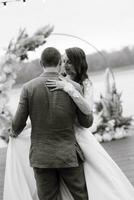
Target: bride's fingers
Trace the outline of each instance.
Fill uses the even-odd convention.
[[[56,84],[55,82],[48,83],[50,82],[46,83],[46,85],[55,85],[53,84],[57,85]]]
[[[46,82],[46,85],[54,85],[55,84],[56,86],[56,82]]]
[[[50,85],[55,84],[56,86],[57,82],[55,81],[48,81],[47,80],[46,85]]]
[[[58,88],[54,88],[49,90],[52,91],[50,92],[58,90]]]
[[[56,83],[54,82],[50,82],[46,83],[46,85],[56,85]]]
[[[56,82],[56,80],[50,79],[49,79],[45,82]]]
[[[64,81],[66,79],[63,77],[59,77],[59,80]]]
[[[46,84],[46,86],[51,86],[56,87],[56,84],[54,83],[50,83],[52,84]]]
[[[55,88],[57,86],[55,85],[47,85],[47,87],[51,88]]]

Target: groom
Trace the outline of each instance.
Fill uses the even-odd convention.
[[[83,168],[83,163],[84,159],[81,150],[76,141],[73,126],[77,117],[81,126],[87,127],[91,126],[92,120],[92,116],[87,116],[81,113],[72,100],[64,91],[59,90],[52,92],[47,88],[46,83],[47,79],[53,79],[58,80],[59,75],[58,72],[58,65],[60,61],[61,56],[58,50],[52,47],[49,47],[44,50],[41,56],[41,63],[44,68],[44,72],[38,77],[25,84],[22,91],[20,98],[19,105],[15,116],[12,123],[12,129],[13,131],[12,136],[17,137],[25,127],[28,116],[30,117],[31,123],[31,138],[30,159],[30,163],[34,170],[35,177],[37,186],[38,194],[40,200],[57,200],[57,196],[59,192],[60,180],[61,176],[75,200],[88,200],[88,197]]]

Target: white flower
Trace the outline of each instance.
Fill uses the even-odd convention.
[[[111,120],[110,121],[109,119],[108,124],[113,127],[115,124],[115,120],[113,119]]]
[[[115,131],[114,138],[116,139],[120,139],[126,136],[127,134],[126,129],[125,131],[124,127],[117,127]]]
[[[99,134],[98,133],[94,134],[94,135],[98,142],[102,142],[103,140],[102,141],[102,136]]]
[[[3,67],[3,71],[6,73],[8,73],[8,74],[13,72],[12,67],[11,69],[11,65],[7,65]]]
[[[104,141],[111,141],[112,139],[112,135],[109,133],[105,132],[102,137]]]
[[[123,137],[122,130],[119,130],[121,129],[117,127],[115,131],[114,137],[115,139],[119,139]]]
[[[106,127],[105,129],[107,132],[110,131],[110,127]]]

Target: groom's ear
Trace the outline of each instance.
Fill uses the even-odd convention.
[[[61,69],[61,65],[62,63],[61,59],[60,59],[57,66]]]
[[[42,61],[40,60],[39,62],[41,67],[44,68]]]
[[[61,72],[61,60],[60,58],[58,65],[57,66],[59,73]]]
[[[60,65],[61,67],[62,62],[60,58],[58,65]]]
[[[60,59],[59,64],[59,68],[60,72],[59,70],[60,74],[62,74],[64,76],[66,76],[66,72],[65,67],[63,64],[62,59]]]

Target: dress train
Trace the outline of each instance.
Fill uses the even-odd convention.
[[[84,169],[87,186],[89,198],[89,200],[134,200],[134,189],[130,182],[121,170],[104,149],[98,142],[94,136],[90,133],[88,129],[76,128],[76,138],[84,154],[85,158]],[[29,165],[29,157],[28,157],[30,145],[30,129],[25,129],[23,133],[16,138],[17,139],[11,138],[10,139],[7,152],[7,157],[5,175],[5,179],[3,200],[38,200],[36,189],[36,185],[34,177],[33,170]],[[60,194],[58,200],[73,200],[71,195],[63,181],[61,179],[61,183]]]

